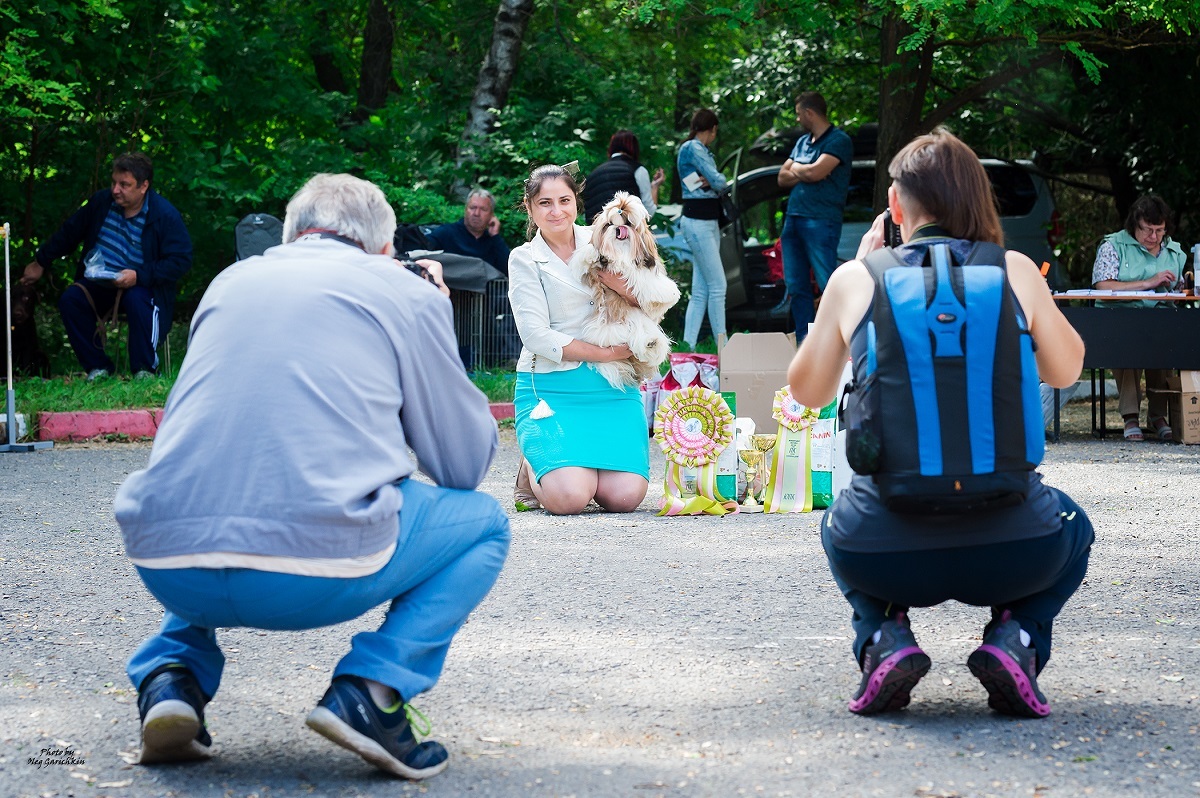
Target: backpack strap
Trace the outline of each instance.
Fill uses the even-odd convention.
[[[981,241],[975,243],[962,265],[996,265],[1003,269],[1006,269],[1005,249],[999,245],[992,242]]]
[[[883,273],[889,269],[898,266],[905,266],[904,262],[891,247],[884,247],[868,254],[862,261],[877,284],[881,283]]]

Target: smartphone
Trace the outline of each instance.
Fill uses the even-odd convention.
[[[887,209],[884,215],[884,245],[888,247],[899,247],[902,243],[900,227],[892,220],[890,209]]]

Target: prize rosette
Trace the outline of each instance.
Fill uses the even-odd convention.
[[[811,428],[820,416],[820,411],[803,405],[793,398],[787,385],[776,392],[773,402],[772,415],[778,423],[776,443],[771,458],[769,479],[764,501],[764,513],[798,513],[812,511],[812,457]]]
[[[728,406],[719,394],[703,386],[692,386],[671,392],[655,412],[655,436],[667,459],[663,503],[658,515],[693,515],[702,514],[723,515],[729,512],[737,512],[737,502],[724,499],[716,490],[716,461],[721,452],[734,441],[734,418]],[[687,472],[695,471],[695,487],[691,486]]]
[[[819,419],[819,411],[802,405],[791,396],[790,387],[786,386],[776,392],[773,402],[772,416],[782,425],[792,432],[798,432],[813,425]]]

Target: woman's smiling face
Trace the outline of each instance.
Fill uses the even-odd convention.
[[[573,226],[578,214],[575,193],[562,178],[552,178],[543,182],[538,193],[530,201],[529,213],[535,225],[543,234],[561,232]]]

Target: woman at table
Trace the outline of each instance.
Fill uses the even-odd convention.
[[[1162,292],[1182,289],[1182,272],[1186,257],[1179,244],[1170,238],[1172,221],[1170,208],[1159,196],[1147,195],[1136,200],[1129,210],[1124,229],[1105,236],[1098,250],[1093,270],[1093,287],[1101,290],[1154,291]],[[1119,409],[1124,421],[1124,438],[1133,441],[1144,441],[1144,434],[1139,422],[1141,398],[1140,369],[1111,369],[1118,387]],[[1165,394],[1154,391],[1166,389],[1166,370],[1145,369],[1149,428],[1163,441],[1173,440],[1173,432],[1166,419],[1167,401]],[[1097,306],[1156,307],[1163,303],[1148,299],[1116,302],[1098,302]]]
[[[509,298],[523,346],[518,363],[514,401],[517,439],[524,460],[519,464],[514,500],[517,511],[542,508],[553,514],[578,514],[593,500],[608,512],[628,512],[637,508],[648,492],[649,442],[640,390],[613,388],[590,364],[628,359],[632,353],[627,345],[600,347],[579,339],[587,320],[597,311],[590,290],[580,281],[585,269],[578,263],[591,236],[591,229],[576,224],[581,192],[573,174],[558,165],[545,165],[534,169],[524,186],[523,204],[529,217],[527,234],[532,239],[511,252],[509,264]],[[606,286],[637,304],[621,276],[603,270],[599,276]]]

